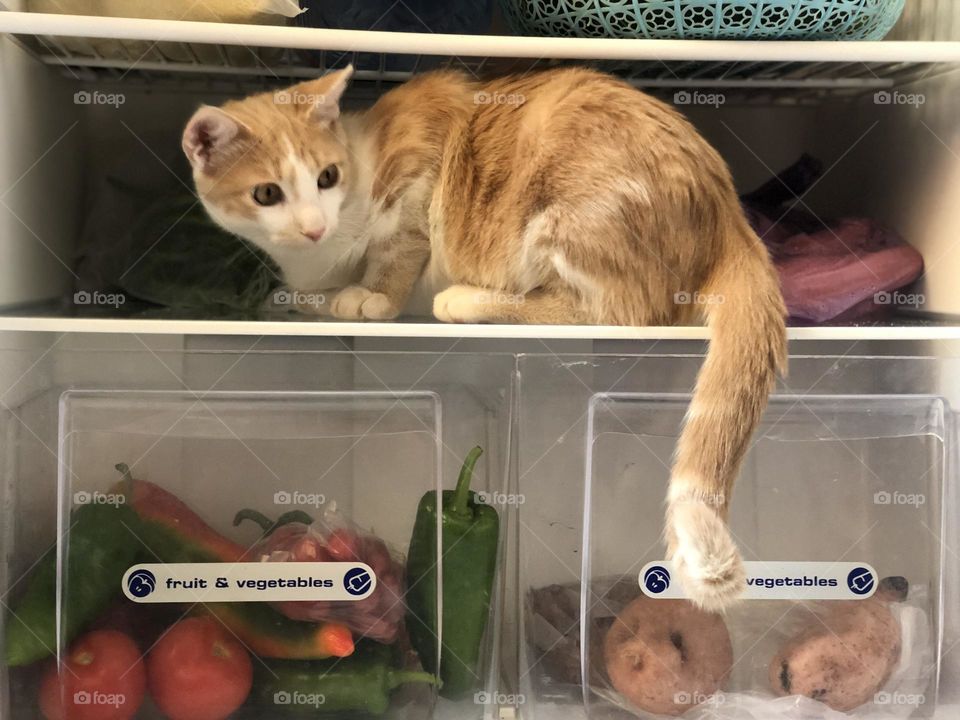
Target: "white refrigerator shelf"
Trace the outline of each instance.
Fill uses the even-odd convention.
[[[458,67],[476,74],[541,67],[560,61],[595,61],[639,86],[832,91],[849,92],[898,87],[960,68],[960,42],[826,42],[671,40],[571,38],[385,32],[11,12],[0,12],[0,32],[15,36],[37,59],[78,79],[179,80],[241,79],[271,83],[315,76],[327,68],[362,58],[356,78],[380,82],[400,82],[419,70],[440,66]],[[396,63],[396,56],[408,56]]]

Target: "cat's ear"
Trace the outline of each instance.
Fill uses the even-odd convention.
[[[250,134],[250,129],[244,124],[221,109],[210,106],[201,106],[190,119],[183,133],[182,144],[183,149],[192,166],[203,172],[209,172],[217,157],[222,155],[229,147]]]
[[[340,101],[354,72],[353,66],[349,65],[345,68],[331,72],[315,80],[302,84],[306,96],[312,99],[312,106],[308,109],[311,119],[320,123],[328,124],[337,120],[340,115]]]

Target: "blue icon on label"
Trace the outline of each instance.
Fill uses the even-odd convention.
[[[134,572],[128,577],[127,584],[128,590],[131,595],[136,598],[144,598],[148,596],[155,590],[156,584],[156,579],[153,573],[145,569],[141,569]]]
[[[857,567],[850,572],[847,577],[847,585],[851,592],[859,596],[867,595],[873,589],[875,582],[875,578],[873,573],[870,569],[863,567]]]
[[[372,576],[369,571],[362,567],[358,567],[348,571],[344,577],[344,588],[350,595],[357,596],[363,595],[368,592],[373,581]]]
[[[645,589],[652,594],[659,594],[667,590],[670,585],[670,574],[668,570],[661,566],[652,566],[645,571],[643,581]]]

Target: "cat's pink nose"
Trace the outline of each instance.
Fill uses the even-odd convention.
[[[315,242],[319,241],[323,236],[325,232],[325,228],[316,228],[309,230],[302,230],[301,232],[303,236]]]

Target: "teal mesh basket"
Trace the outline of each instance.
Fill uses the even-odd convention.
[[[507,19],[517,34],[566,37],[730,39],[880,40],[890,31],[902,13],[907,0],[500,0]]]

